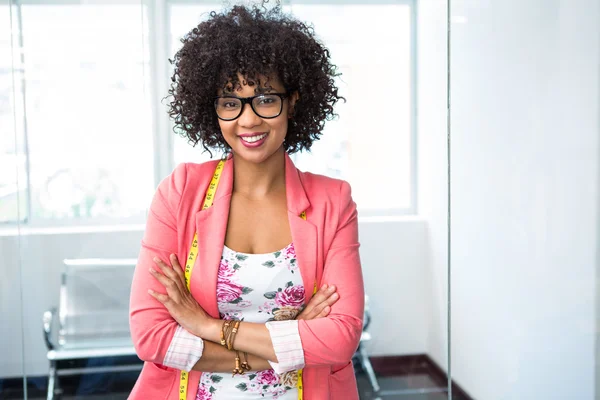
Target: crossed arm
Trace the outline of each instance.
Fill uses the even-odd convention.
[[[223,320],[211,318],[200,306],[186,289],[183,271],[176,257],[173,253],[170,257],[171,265],[157,258],[153,259],[158,269],[151,268],[149,272],[164,288],[167,293],[159,293],[153,290],[148,290],[149,294],[163,304],[175,321],[190,333],[204,340],[204,348],[202,352],[202,356],[194,366],[192,370],[216,372],[231,372],[234,353],[218,344]],[[248,361],[253,370],[263,370],[272,368],[268,361],[278,362],[268,329],[265,324],[242,322],[235,341],[236,349],[248,353]],[[301,320],[309,320],[326,317],[331,312],[331,307],[339,298],[334,285],[323,285],[296,319]]]

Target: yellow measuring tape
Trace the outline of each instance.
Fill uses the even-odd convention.
[[[204,210],[208,208],[212,205],[218,184],[224,165],[224,160],[221,160],[217,165],[212,179],[208,188],[202,209]],[[190,280],[192,272],[198,253],[198,246],[197,233],[195,233],[189,255],[186,261],[185,272],[185,280],[188,291],[190,291]],[[179,400],[186,400],[188,381],[188,372],[182,370],[180,376],[180,381]],[[298,377],[297,381],[298,393],[298,399],[303,400],[303,384],[302,378],[303,374],[302,370],[298,370]],[[306,212],[304,210],[299,216],[306,221]],[[316,280],[315,282],[313,290],[313,296],[317,290]]]
[[[212,205],[216,191],[217,186],[224,166],[224,160],[222,160],[218,163],[206,194],[202,210],[209,208]],[[198,252],[198,246],[197,233],[195,233],[189,255],[186,261],[185,274],[186,287],[190,292],[190,279],[197,256]],[[188,381],[188,371],[181,370],[180,379],[179,400],[186,400]]]

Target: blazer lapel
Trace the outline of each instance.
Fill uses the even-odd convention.
[[[310,204],[300,178],[299,173],[287,153],[285,154],[286,162],[286,194],[287,200],[288,216],[290,227],[298,264],[304,284],[306,303],[313,296],[313,288],[316,283],[317,275],[317,256],[318,236],[316,226],[310,222]],[[303,211],[307,211],[307,220],[302,219],[300,215]]]
[[[213,205],[207,209],[197,212],[195,217],[196,229],[198,236],[198,256],[193,270],[190,284],[192,293],[204,310],[214,318],[219,318],[219,314],[216,294],[217,288],[218,271],[227,229],[233,184],[233,159],[229,158],[225,164],[217,189]],[[289,222],[298,264],[305,289],[307,303],[312,296],[317,277],[317,240],[318,236],[316,226],[310,222],[310,204],[300,178],[299,173],[287,153],[285,155],[286,193]],[[308,220],[301,219],[300,215],[303,211],[307,211]]]
[[[207,209],[197,212],[195,220],[198,239],[198,256],[193,270],[190,284],[191,292],[206,312],[214,318],[219,318],[219,314],[216,295],[218,272],[225,239],[228,221],[233,182],[233,161],[230,157],[226,162],[215,194],[215,199],[212,206]]]

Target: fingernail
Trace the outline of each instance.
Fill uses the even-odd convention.
[[[335,286],[333,285],[329,287],[330,292],[331,291],[335,291]]]
[[[335,293],[330,297],[335,298],[339,297],[338,296],[338,295],[339,294]]]
[[[157,257],[155,257],[152,259],[156,262],[159,262],[161,260]]]
[[[152,268],[151,268],[148,270],[152,273],[153,273],[157,272]]]
[[[327,289],[327,284],[322,284],[324,285],[320,288],[323,290]]]

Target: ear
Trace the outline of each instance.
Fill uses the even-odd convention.
[[[297,101],[299,101],[299,93],[296,91],[295,90],[288,98],[288,115],[290,116],[294,114],[294,108]]]

